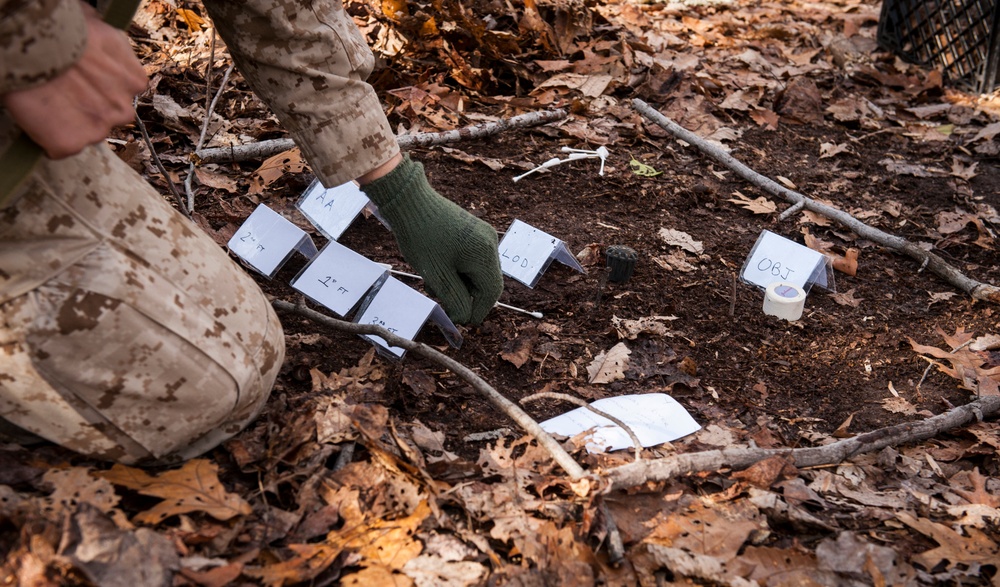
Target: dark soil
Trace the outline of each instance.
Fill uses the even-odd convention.
[[[588,245],[626,244],[641,253],[633,278],[621,284],[607,282],[602,262],[581,275],[555,262],[533,290],[509,278],[501,301],[544,313],[542,321],[498,308],[479,326],[464,329],[465,343],[448,354],[473,369],[513,401],[546,388],[591,398],[662,391],[672,394],[704,425],[716,423],[753,432],[766,426],[792,446],[808,430],[829,434],[849,418],[852,434],[919,417],[892,414],[880,405],[894,387],[927,415],[967,401],[969,393],[917,355],[908,340],[944,347],[938,328],[949,335],[959,328],[982,335],[1000,327],[994,308],[961,294],[936,303],[928,294],[957,291],[911,259],[857,238],[844,228],[800,223],[801,214],[779,223],[776,215],[755,215],[727,201],[737,190],[753,199],[763,194],[708,159],[670,139],[638,138],[612,146],[607,174],[600,178],[594,161],[568,164],[515,183],[518,166],[495,172],[480,164],[465,164],[436,149],[415,151],[437,189],[502,231],[516,218],[561,238],[575,254]],[[876,210],[887,200],[903,204],[898,218],[885,214],[868,221],[887,232],[924,241],[936,214],[965,203],[949,179],[891,175],[876,162],[894,153],[906,153],[909,160],[946,168],[954,148],[939,142],[927,148],[892,133],[875,135],[851,144],[857,154],[817,160],[819,142],[841,143],[860,133],[783,125],[781,132],[749,130],[731,153],[765,177],[788,177],[802,193],[848,211]],[[762,314],[763,292],[736,279],[760,231],[767,229],[802,243],[801,227],[825,240],[862,249],[856,277],[836,273],[837,292],[853,291],[858,306],[840,305],[824,290],[812,289],[802,320],[792,323]],[[395,366],[383,397],[356,398],[386,403],[394,414],[447,432],[450,449],[474,460],[480,447],[461,440],[468,434],[513,426],[508,419],[456,378],[424,359],[410,354]],[[309,397],[308,369],[332,372],[356,365],[370,345],[350,335],[328,331],[320,344],[292,344],[276,393],[293,401]],[[673,314],[670,338],[642,336],[629,342],[634,369],[625,380],[603,386],[587,386],[586,367],[596,355],[619,342],[611,317],[631,319]],[[538,132],[527,131],[456,145],[470,155],[513,163],[540,162],[557,155],[563,143]],[[972,244],[977,234],[970,228],[937,246],[939,253],[970,276],[985,283],[1000,283],[996,253]],[[374,218],[357,220],[340,241],[370,258],[406,268],[389,233]],[[657,234],[661,227],[683,230],[705,245],[702,257],[688,256],[696,271],[666,271],[650,259],[669,250]],[[991,161],[982,161],[971,183],[976,198],[1000,208],[1000,174]],[[260,280],[268,293],[292,301],[297,295],[287,284],[302,264],[293,261],[272,281]],[[517,344],[533,344],[533,359],[518,368],[501,356]],[[407,371],[434,372],[438,383],[433,392],[405,383]],[[540,421],[564,411],[568,406],[535,401],[528,411]],[[654,178],[634,176],[628,165],[630,155],[664,173]],[[288,333],[315,333],[318,326],[288,315],[283,319]],[[418,340],[443,348],[445,341],[434,328],[425,328]]]

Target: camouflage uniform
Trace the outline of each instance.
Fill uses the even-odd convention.
[[[102,143],[66,160],[42,162],[0,215],[0,419],[88,456],[130,464],[195,457],[239,431],[259,413],[283,362],[284,342],[280,325],[264,294],[218,245],[167,204],[160,196]],[[364,83],[374,59],[339,0],[286,2],[213,0],[206,3],[243,73],[291,132],[324,182],[332,186],[360,176],[393,157],[399,150],[372,88]],[[79,0],[0,0],[0,94],[46,81],[69,67],[81,54],[86,36]],[[18,131],[4,111],[0,111],[0,151],[6,149]]]

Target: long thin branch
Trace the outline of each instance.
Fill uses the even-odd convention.
[[[227,69],[216,93],[207,107],[199,139],[195,149],[196,152],[200,149],[205,140],[210,120],[218,101],[225,89],[231,74],[235,68],[235,63],[231,63]],[[194,208],[194,196],[192,186],[192,179],[195,174],[195,163],[192,161],[189,166],[188,175],[185,181],[185,186],[187,197],[187,203],[189,212],[193,212]],[[214,33],[213,31],[213,48],[214,46]],[[210,86],[210,71],[208,83]]]
[[[538,111],[495,121],[438,133],[421,133],[396,137],[401,149],[406,150],[416,147],[423,147],[485,137],[495,135],[510,129],[539,125],[562,119],[567,116],[566,110]],[[196,149],[193,160],[199,164],[243,161],[263,159],[295,147],[293,139],[275,139],[250,144],[206,149]]]
[[[741,469],[773,456],[785,456],[794,466],[803,467],[836,464],[858,454],[880,450],[885,447],[925,440],[945,431],[979,421],[1000,411],[1000,396],[985,396],[975,401],[921,421],[905,423],[876,430],[824,446],[793,449],[741,449],[737,448],[682,454],[669,457],[626,464],[606,471],[604,475],[610,483],[608,490],[631,488],[649,481],[660,481],[695,472]]]
[[[806,209],[833,219],[858,235],[895,251],[905,254],[918,261],[944,280],[978,300],[1000,303],[1000,287],[980,282],[968,277],[936,254],[926,251],[901,237],[889,234],[870,226],[841,210],[812,200],[757,173],[722,150],[695,134],[678,125],[640,99],[633,99],[633,105],[640,113],[678,138],[696,147],[704,153],[735,172],[744,179],[759,188],[773,195],[784,198],[795,206],[803,205]]]
[[[133,108],[135,112],[135,119],[155,165],[164,179],[170,191],[177,202],[178,208],[184,215],[190,218],[190,213],[187,209],[183,199],[177,188],[173,182],[158,155],[143,121],[139,115],[137,108],[138,104],[138,95],[133,102]]]
[[[541,428],[539,424],[519,407],[498,392],[477,374],[463,364],[424,344],[400,337],[379,326],[358,324],[332,318],[308,308],[302,304],[297,305],[281,300],[274,300],[271,305],[277,310],[296,314],[323,325],[342,331],[355,334],[375,335],[383,339],[390,345],[400,347],[426,357],[450,370],[463,379],[505,413],[547,450],[559,466],[575,481],[588,476],[583,468],[564,450],[560,444]]]
[[[579,398],[566,394],[554,392],[540,392],[520,399],[520,403],[524,404],[542,399],[553,399],[570,403],[586,409],[612,422],[626,432],[633,444],[635,461],[641,460],[642,443],[632,429],[622,420],[595,407],[591,404]]]

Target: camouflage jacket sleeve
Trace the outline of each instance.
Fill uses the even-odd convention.
[[[37,85],[54,77],[66,70],[81,56],[86,43],[86,25],[79,0],[0,0],[0,94]]]
[[[269,105],[305,155],[313,171],[324,184],[331,187],[357,178],[392,158],[399,149],[374,89],[365,82],[374,65],[374,56],[340,0],[205,0],[205,5],[241,72],[261,99]]]

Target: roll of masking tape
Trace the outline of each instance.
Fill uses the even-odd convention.
[[[766,288],[763,309],[763,313],[792,321],[798,320],[803,312],[806,295],[805,291],[796,285],[785,282],[777,282],[771,284]]]

